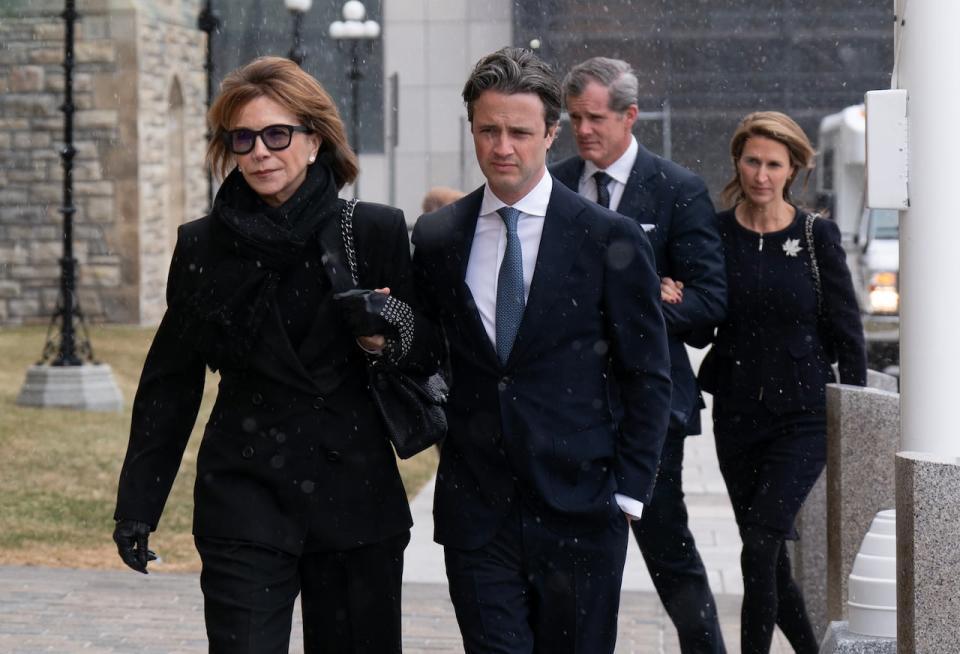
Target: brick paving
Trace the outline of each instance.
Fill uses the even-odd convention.
[[[12,654],[37,654],[42,652],[108,654],[186,654],[206,651],[201,595],[197,574],[154,573],[145,577],[131,572],[58,569],[27,567],[1,567],[0,572],[0,652]],[[404,588],[403,632],[405,652],[415,654],[451,654],[463,651],[445,584],[408,582]],[[651,593],[624,591],[620,616],[620,634],[617,653],[679,653],[672,630],[655,595]],[[724,616],[725,631],[732,629],[727,640],[735,652],[736,613],[740,604],[737,596],[720,596],[718,601]],[[302,652],[301,625],[297,616],[292,633],[291,653]]]
[[[147,576],[125,571],[55,569],[0,566],[0,654],[37,654],[43,652],[105,654],[184,654],[206,651],[206,644],[198,575],[156,572]],[[740,545],[715,463],[711,434],[688,440],[685,475],[692,525],[717,598],[726,645],[731,654],[739,650],[739,609],[742,589],[737,558]],[[432,483],[411,503],[416,524],[406,556],[403,608],[404,651],[408,654],[451,654],[463,651],[444,577],[442,550],[432,542],[430,513]],[[634,542],[630,543],[619,621],[618,654],[679,654],[676,634],[654,591]],[[302,652],[301,626],[297,610],[291,641],[291,653]],[[787,654],[791,651],[779,634],[772,654]]]
[[[207,651],[198,574],[155,573],[145,576],[127,571],[80,570],[0,566],[0,654],[37,654],[42,652],[100,654],[183,654]],[[742,592],[739,564],[740,541],[718,469],[708,413],[704,412],[705,435],[686,440],[684,482],[692,528],[715,592],[725,640],[729,654],[739,651],[739,610]],[[432,542],[431,510],[433,486],[431,482],[411,504],[415,524],[405,557],[403,612],[404,651],[408,654],[454,654],[463,650],[447,589],[441,548]],[[679,654],[676,633],[659,602],[635,543],[630,542],[623,586],[617,654]],[[302,652],[301,624],[297,610],[289,650],[295,654]],[[792,651],[778,632],[771,654],[788,654]]]

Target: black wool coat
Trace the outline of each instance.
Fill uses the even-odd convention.
[[[204,433],[198,456],[193,530],[197,536],[253,541],[296,554],[303,550],[309,529],[311,548],[343,550],[387,539],[409,528],[412,521],[394,453],[370,398],[363,355],[337,309],[327,280],[303,342],[296,348],[286,333],[276,301],[271,302],[245,366],[222,365],[216,402]],[[207,363],[183,317],[188,300],[207,277],[230,271],[225,229],[211,215],[180,227],[167,288],[168,308],[152,343],[135,398],[129,444],[120,479],[115,518],[140,520],[156,528],[199,410]],[[392,294],[412,304],[413,294],[407,228],[401,211],[381,205],[358,203],[353,218],[361,288],[390,287]],[[439,358],[434,329],[418,319],[412,348],[401,364],[425,371],[435,371]],[[320,229],[321,247],[313,248],[317,260],[305,262],[320,275],[325,275],[319,252],[342,257],[342,243],[336,217]]]
[[[714,395],[718,406],[748,406],[759,402],[776,414],[805,410],[825,410],[825,384],[836,381],[830,366],[836,356],[842,384],[866,385],[866,363],[863,331],[858,307],[838,228],[831,220],[816,218],[813,227],[813,242],[822,288],[822,305],[818,308],[817,290],[805,231],[806,213],[798,208],[793,224],[780,231],[761,235],[739,225],[732,209],[717,214],[726,257],[728,288],[728,317],[718,328],[714,343],[699,371],[701,387]]]

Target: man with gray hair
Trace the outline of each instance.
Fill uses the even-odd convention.
[[[628,62],[596,56],[574,67],[564,79],[564,97],[579,155],[550,167],[557,179],[581,195],[636,221],[645,231],[654,248],[670,350],[673,387],[671,414],[652,500],[632,527],[659,596],[678,631],[683,654],[725,652],[713,596],[691,532],[681,484],[684,436],[701,433],[699,417],[702,400],[684,344],[695,333],[711,330],[725,316],[726,284],[722,247],[715,221],[715,213],[705,185],[699,177],[668,160],[654,155],[638,144],[631,131],[638,115],[638,81]],[[622,410],[628,410],[630,398],[622,397]]]
[[[649,499],[670,408],[669,354],[652,249],[635,222],[586,200],[553,179],[544,165],[560,119],[560,84],[548,66],[528,50],[506,48],[479,60],[463,91],[478,161],[487,183],[461,199],[419,219],[414,231],[414,272],[424,314],[442,325],[448,340],[451,381],[447,413],[449,428],[441,453],[435,492],[435,539],[443,545],[451,597],[467,654],[602,654],[614,652],[622,574],[631,519]],[[609,400],[611,376],[625,399],[623,420],[615,424]]]

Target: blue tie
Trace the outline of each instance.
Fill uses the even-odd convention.
[[[525,301],[521,245],[517,232],[517,228],[520,212],[512,207],[503,207],[497,211],[506,225],[507,238],[505,252],[500,268],[498,280],[495,322],[496,326],[496,352],[501,363],[505,364],[511,351],[522,319]]]

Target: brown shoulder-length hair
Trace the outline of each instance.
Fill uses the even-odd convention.
[[[208,111],[207,120],[211,135],[206,157],[209,168],[222,179],[235,164],[234,156],[226,146],[225,137],[240,111],[247,103],[259,97],[268,97],[296,116],[301,123],[319,137],[321,142],[319,152],[332,152],[332,169],[338,188],[353,181],[358,173],[357,157],[348,143],[342,119],[332,98],[318,81],[290,60],[278,57],[260,57],[228,74],[221,83],[219,94]]]
[[[732,138],[730,148],[734,171],[733,177],[722,190],[721,201],[727,206],[732,207],[745,197],[739,177],[738,164],[746,142],[751,137],[765,137],[783,144],[787,149],[794,172],[785,185],[783,191],[784,200],[790,200],[790,187],[801,171],[805,169],[804,188],[814,165],[815,150],[801,127],[791,118],[784,113],[772,111],[752,112],[742,119]]]

